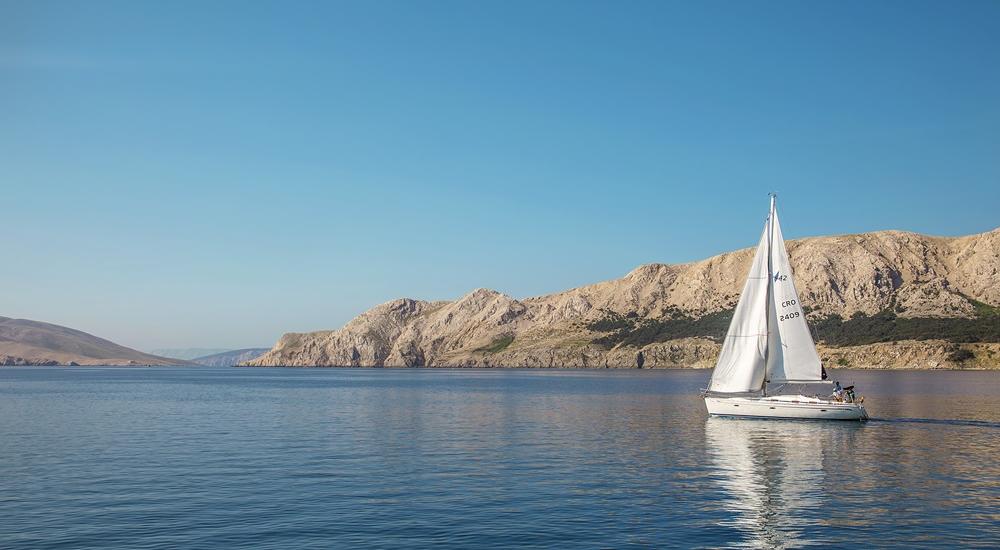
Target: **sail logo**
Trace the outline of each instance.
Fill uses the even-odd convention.
[[[787,275],[781,275],[780,272],[776,272],[774,276],[774,281],[783,281],[787,280]]]

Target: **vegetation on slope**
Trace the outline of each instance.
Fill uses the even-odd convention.
[[[982,303],[983,308],[975,318],[899,318],[890,309],[871,316],[857,314],[846,320],[835,314],[811,323],[819,340],[832,346],[851,346],[903,340],[926,340],[933,339],[944,340],[955,343],[1000,342],[1000,314],[996,313],[996,309]]]
[[[606,312],[605,316],[587,326],[590,330],[608,333],[594,340],[594,343],[606,349],[610,349],[620,345],[640,348],[649,344],[691,337],[706,337],[720,343],[724,337],[733,314],[733,309],[707,314],[700,317],[692,317],[676,310],[672,310],[659,319],[639,319],[635,312],[624,316],[613,312]]]
[[[832,346],[852,346],[904,340],[944,340],[954,343],[1000,342],[1000,308],[969,299],[976,309],[976,318],[902,318],[890,309],[870,316],[858,313],[847,320],[835,314],[809,322],[817,340]],[[607,333],[592,342],[606,350],[620,345],[640,348],[649,344],[690,337],[704,337],[720,343],[724,337],[734,310],[726,310],[695,318],[678,311],[672,311],[660,319],[639,319],[635,312],[624,315],[608,311],[602,318],[587,325],[591,331]]]
[[[846,320],[835,314],[815,322],[813,326],[819,340],[833,346],[856,346],[901,340],[945,340],[956,343],[991,342],[1000,342],[1000,316],[978,317],[971,319],[942,319],[922,317],[902,318],[890,311],[884,311],[871,316],[856,315]]]
[[[475,350],[475,351],[485,353],[497,353],[507,348],[514,340],[514,335],[505,335],[496,339],[489,345]]]

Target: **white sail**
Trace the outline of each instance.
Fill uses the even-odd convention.
[[[770,322],[767,359],[767,381],[774,384],[801,381],[818,381],[822,379],[822,368],[796,289],[776,210],[772,201],[771,224],[771,285],[769,310]]]
[[[714,392],[733,393],[756,391],[760,390],[764,383],[767,324],[768,266],[768,228],[766,224],[752,263],[711,380],[710,390]]]

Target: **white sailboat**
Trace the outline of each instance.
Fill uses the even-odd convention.
[[[829,397],[779,393],[788,386],[827,384],[795,287],[789,261],[776,211],[775,197],[772,193],[768,218],[712,377],[710,386],[703,396],[710,415],[810,419],[849,420],[866,420],[868,415],[861,403],[849,397]]]

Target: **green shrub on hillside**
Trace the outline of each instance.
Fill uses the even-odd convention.
[[[839,346],[861,345],[902,340],[917,340],[940,339],[955,343],[1000,342],[1000,315],[992,314],[981,315],[971,319],[957,318],[899,318],[893,311],[887,310],[871,316],[857,314],[846,320],[837,315],[832,315],[811,323],[819,340],[830,345]],[[984,304],[988,308],[992,307]]]
[[[691,337],[705,337],[721,342],[724,337],[733,314],[733,310],[726,310],[695,318],[676,311],[666,312],[667,316],[656,319],[642,319],[612,314],[588,325],[591,330],[610,333],[594,340],[594,343],[608,350],[618,345],[641,347],[653,343]]]
[[[506,335],[496,339],[489,345],[475,350],[475,351],[485,353],[495,353],[505,350],[514,340],[514,335]]]
[[[948,354],[948,359],[955,362],[960,363],[974,358],[975,354],[971,351],[966,349],[957,349]]]
[[[1000,307],[996,307],[973,299],[966,296],[964,297],[974,306],[977,318],[1000,317]]]
[[[635,324],[635,315],[628,317],[618,313],[610,311],[605,311],[602,318],[587,325],[589,329],[600,332],[605,332],[628,331],[633,329]]]

